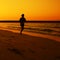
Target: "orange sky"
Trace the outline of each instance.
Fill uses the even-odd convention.
[[[0,0],[0,20],[7,20],[5,19],[10,20],[19,20],[21,14],[24,13],[27,20],[60,20],[60,0]]]

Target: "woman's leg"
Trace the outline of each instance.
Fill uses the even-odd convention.
[[[21,26],[21,30],[20,33],[22,34],[23,29],[24,31],[24,26]]]

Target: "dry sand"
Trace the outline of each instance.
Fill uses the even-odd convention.
[[[19,33],[15,33],[10,31],[2,30],[0,30],[0,60],[60,60],[60,42],[56,41],[55,41],[51,39],[40,37],[35,37],[37,36],[33,37],[35,36],[31,36],[24,34],[20,35]]]

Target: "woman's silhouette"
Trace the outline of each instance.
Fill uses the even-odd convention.
[[[20,19],[20,23],[21,29],[20,34],[22,34],[22,32],[24,29],[24,24],[26,20],[24,17],[24,14],[22,14]]]

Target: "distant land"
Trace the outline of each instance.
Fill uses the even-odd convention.
[[[50,21],[38,21],[34,20],[36,21],[32,20],[34,21],[27,20],[26,23],[60,23],[60,21],[58,20],[52,21],[48,20]],[[13,23],[17,22],[18,23],[20,21],[14,20],[0,20],[0,23]]]

